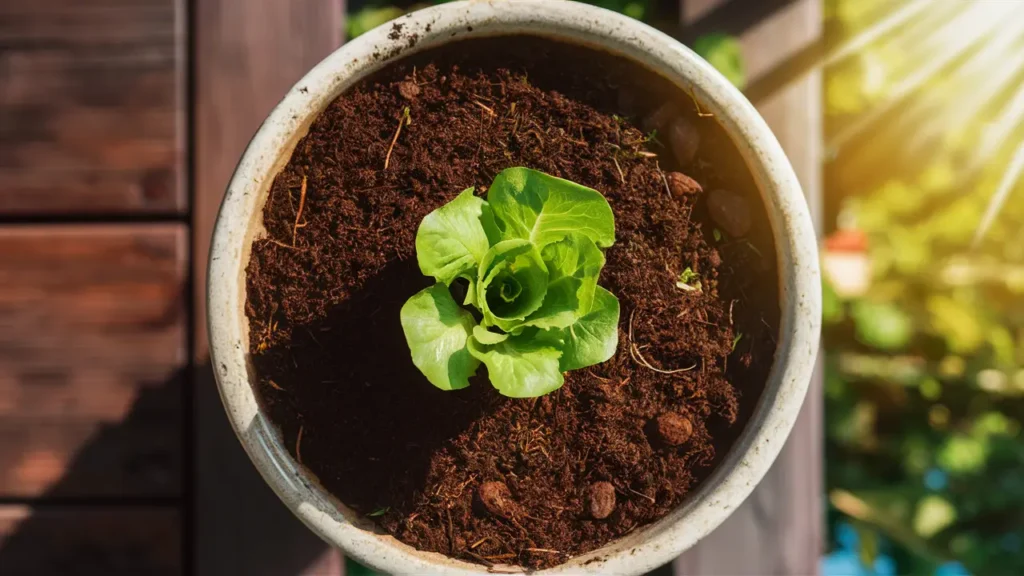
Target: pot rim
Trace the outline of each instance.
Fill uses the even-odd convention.
[[[252,368],[248,352],[248,323],[244,312],[245,274],[252,242],[262,231],[262,208],[270,185],[313,120],[341,92],[399,57],[470,37],[523,34],[540,35],[620,54],[664,76],[691,93],[715,116],[736,145],[753,176],[769,216],[778,255],[781,317],[775,361],[753,414],[728,454],[682,505],[658,521],[598,549],[537,574],[640,574],[670,561],[712,531],[742,503],[773,464],[796,420],[813,371],[818,347],[821,309],[820,276],[817,245],[806,201],[788,159],[767,125],[747,99],[712,67],[674,39],[629,17],[596,7],[563,0],[465,0],[416,11],[366,33],[333,52],[296,83],[266,119],[246,149],[229,184],[216,221],[208,265],[207,315],[211,360],[221,398],[236,434],[261,475],[293,513],[320,537],[369,567],[395,574],[434,574],[463,575],[487,573],[484,567],[439,554],[419,551],[380,532],[320,487],[315,477],[297,464],[284,447],[276,427],[260,412],[250,378]],[[395,22],[404,25],[400,39],[388,38]],[[410,47],[411,34],[419,37]]]

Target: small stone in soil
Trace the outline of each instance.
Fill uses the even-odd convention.
[[[674,198],[679,198],[691,194],[697,194],[703,191],[701,186],[695,180],[688,176],[679,172],[670,172],[666,174],[666,179],[670,191]]]
[[[668,144],[672,151],[678,163],[683,166],[691,164],[695,157],[699,148],[701,139],[698,131],[694,124],[685,118],[679,117],[674,120],[669,127],[667,136]]]
[[[712,266],[716,268],[722,264],[722,260],[720,255],[718,251],[713,249],[708,253],[708,258]]]
[[[659,416],[656,421],[656,428],[659,438],[666,444],[672,446],[678,446],[688,441],[693,431],[693,426],[689,419],[679,414],[670,411]]]
[[[707,206],[710,217],[715,223],[731,236],[736,237],[742,237],[749,232],[751,225],[751,215],[747,201],[737,193],[721,189],[716,189],[709,194],[707,200]]]
[[[511,504],[511,495],[509,489],[504,483],[496,481],[489,481],[482,484],[478,490],[478,498],[483,507],[491,514],[497,516],[502,517],[506,516]]]
[[[587,503],[589,512],[592,518],[600,520],[606,518],[611,515],[615,508],[616,503],[615,490],[611,483],[603,481],[592,483],[588,488],[587,493]]]
[[[420,87],[415,82],[407,80],[399,83],[398,86],[398,90],[401,96],[407,100],[415,100],[419,95],[421,91]]]

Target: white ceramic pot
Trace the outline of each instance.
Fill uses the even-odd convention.
[[[466,37],[516,33],[541,34],[566,41],[584,43],[633,59],[693,93],[716,117],[733,140],[754,177],[768,212],[779,259],[781,320],[778,348],[766,387],[751,419],[734,447],[684,505],[653,524],[541,574],[641,574],[671,560],[713,530],[751,493],[780,451],[798,415],[811,376],[819,341],[821,301],[817,248],[808,209],[795,174],[775,137],[750,103],[728,81],[688,49],[670,37],[628,17],[594,7],[558,0],[473,0],[440,5],[401,18],[405,33],[419,34],[419,41],[409,50],[404,39],[388,39],[389,24],[373,30],[335,51],[300,80],[268,117],[247,148],[230,183],[216,224],[210,256],[208,295],[208,325],[213,366],[226,412],[239,438],[261,475],[290,509],[313,531],[362,563],[393,574],[478,574],[485,568],[433,553],[423,553],[373,529],[319,486],[314,478],[294,461],[282,444],[278,431],[260,411],[251,382],[252,368],[248,353],[248,328],[245,313],[245,272],[253,239],[262,233],[262,209],[273,178],[288,161],[294,147],[314,119],[335,97],[370,73],[387,64],[372,55],[421,51]]]

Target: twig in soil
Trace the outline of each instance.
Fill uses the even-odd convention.
[[[530,533],[513,517],[509,517],[509,521],[521,531],[524,535],[528,535]]]
[[[517,557],[517,555],[512,553],[505,554],[484,556],[483,558],[490,560],[504,560],[511,559]]]
[[[621,167],[617,159],[617,151],[613,156],[613,161],[618,171],[619,176],[622,183],[625,184],[625,178]]]
[[[302,464],[301,451],[301,442],[303,435],[304,430],[304,426],[300,426],[297,436],[296,445],[296,458],[297,462],[301,465]]]
[[[479,561],[489,568],[493,567],[494,563],[479,555],[473,552],[467,550],[463,552],[467,555],[470,556]]]
[[[747,246],[754,252],[763,260],[764,256],[762,252],[752,243],[748,240],[744,241],[744,243]]]
[[[697,367],[696,363],[690,367],[671,370],[665,370],[657,368],[652,365],[644,358],[639,349],[633,340],[633,323],[635,312],[635,308],[630,315],[630,319],[628,336],[630,343],[630,354],[634,361],[649,369],[658,373],[669,375],[689,371]]]
[[[634,494],[644,498],[648,500],[653,504],[656,504],[656,500],[654,498],[640,492],[636,491],[631,488],[627,486],[627,490],[628,490]]]
[[[475,549],[487,541],[490,540],[490,537],[484,537],[469,547],[469,551]]]
[[[671,199],[672,193],[671,195],[671,190],[667,181],[667,178],[663,171],[660,167],[660,165],[656,160],[656,168],[663,182],[666,193]]]
[[[714,114],[709,112],[704,112],[695,96],[692,86],[688,91],[688,92],[695,106],[697,115],[702,118],[709,117],[714,117]]]
[[[299,206],[297,211],[293,228],[292,247],[295,247],[297,235],[297,231],[299,227],[299,223],[303,212],[307,189],[307,177],[303,176],[300,189],[300,197]]]
[[[487,112],[492,116],[496,116],[496,114],[493,109],[476,100],[473,100],[474,105],[475,104]]]
[[[453,555],[455,554],[455,545],[453,524],[450,512],[450,508],[446,508],[446,512],[448,523],[448,531],[450,546],[450,554]]]
[[[524,548],[523,551],[534,553],[562,554],[563,552],[556,550],[540,548]]]
[[[306,329],[306,330],[310,337],[319,348],[323,349],[323,345],[318,341],[311,331],[307,328]]]
[[[467,485],[471,483],[476,479],[476,474],[470,476],[470,478],[461,484],[458,488],[456,493],[452,496],[452,500],[458,498]]]
[[[261,352],[268,347],[267,341],[270,339],[276,327],[276,323],[274,321],[274,315],[278,307],[277,303],[273,302],[267,320],[265,333],[259,344],[258,349]]]
[[[737,301],[738,300],[733,299],[730,304],[729,311],[729,320],[730,326],[734,326],[733,314],[733,310],[734,306]]]
[[[403,125],[410,124],[411,122],[410,111],[410,107],[405,107],[403,110],[402,116],[400,117],[398,126],[387,152],[384,164],[384,170],[387,170],[389,165],[392,152],[401,132]]]
[[[765,320],[762,315],[761,320],[762,324],[768,329],[768,333],[770,338],[771,338],[773,343],[776,343],[776,339],[772,328]]]
[[[275,239],[267,238],[268,241],[274,244],[284,248],[300,251],[300,252],[305,250],[297,247],[293,245],[286,244]]]

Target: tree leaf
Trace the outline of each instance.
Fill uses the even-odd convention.
[[[456,278],[475,271],[490,245],[481,219],[484,201],[473,194],[473,188],[468,188],[452,201],[428,214],[421,223],[418,229],[415,242],[418,264],[423,275],[434,277],[437,281],[449,284]]]
[[[487,367],[490,382],[504,396],[515,398],[524,398],[535,397],[547,394],[561,387],[564,381],[564,377],[559,367],[560,351],[543,338],[537,338],[537,331],[528,331],[493,345],[486,345],[471,336],[468,346],[470,353]]]
[[[514,239],[499,242],[486,253],[480,265],[478,278],[482,279],[477,284],[476,304],[483,314],[485,326],[497,326],[503,330],[510,331],[521,324],[526,317],[541,307],[547,291],[548,271],[537,248],[527,240]]]
[[[599,285],[596,290],[593,306],[589,312],[569,327],[561,330],[564,341],[560,366],[561,371],[573,370],[604,362],[614,356],[618,341],[618,326],[620,311],[618,299],[611,293]]]
[[[598,191],[530,169],[518,167],[506,169],[497,175],[488,191],[488,201],[503,239],[526,239],[541,247],[560,240],[572,232],[582,234],[593,240],[598,247],[610,247],[614,242],[614,216],[608,203]]]
[[[742,90],[746,85],[746,77],[745,64],[740,43],[735,37],[720,33],[714,33],[698,37],[694,42],[693,48],[695,52],[707,61],[736,87]]]
[[[405,302],[400,312],[401,323],[415,365],[433,385],[444,390],[455,390],[467,387],[469,377],[474,374],[480,362],[470,354],[467,348],[467,341],[476,322],[470,313],[460,308],[451,295],[446,285],[440,282],[421,291]]]

